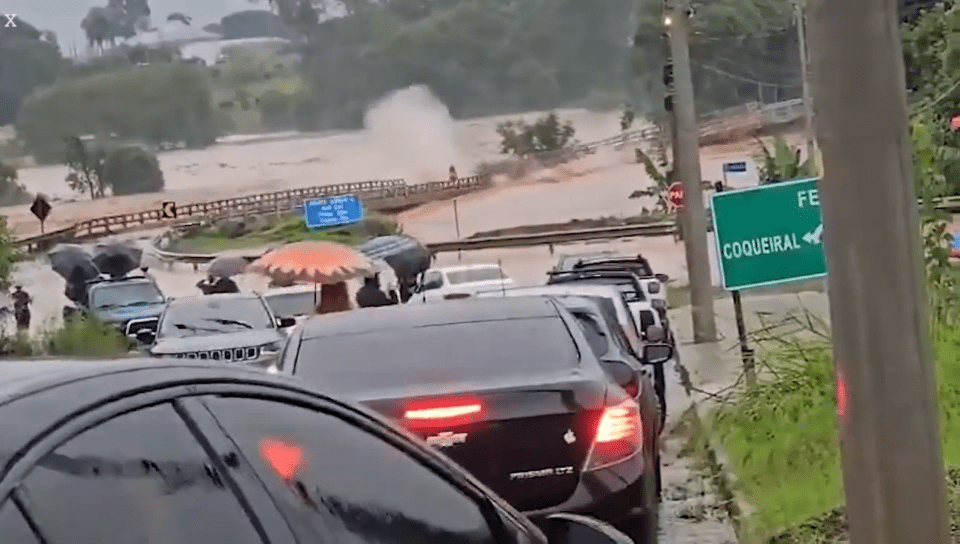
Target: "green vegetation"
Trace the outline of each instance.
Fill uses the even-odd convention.
[[[524,156],[535,153],[554,151],[562,149],[572,142],[575,134],[575,129],[569,121],[562,123],[556,113],[551,112],[545,116],[537,120],[532,124],[528,124],[522,121],[508,121],[497,124],[496,131],[501,137],[501,153],[519,156]]]
[[[251,249],[309,240],[319,240],[335,242],[353,246],[358,245],[370,237],[399,233],[399,228],[393,220],[372,214],[360,223],[339,228],[334,228],[314,231],[307,228],[302,218],[289,218],[271,221],[251,226],[234,222],[227,222],[191,232],[178,239],[170,250],[179,252],[204,254],[241,249]]]
[[[24,204],[30,201],[31,197],[22,184],[18,183],[18,173],[15,167],[0,160],[0,205],[4,206],[9,205]]]
[[[56,356],[63,357],[124,357],[136,348],[136,344],[114,326],[100,322],[92,318],[78,315],[59,325],[52,323],[32,336],[19,331],[14,334],[0,335],[0,356],[15,357]]]
[[[64,155],[64,161],[70,170],[66,180],[71,188],[83,194],[89,194],[93,200],[105,196],[108,189],[115,195],[123,195],[162,191],[164,187],[164,178],[155,154],[136,146],[106,146],[94,143],[88,144],[76,136],[66,137],[66,149]]]
[[[774,139],[773,145],[769,149],[763,142],[758,140],[761,150],[759,176],[762,184],[769,184],[815,177],[815,170],[814,161],[812,157],[802,160],[800,147],[792,148],[783,135],[777,135]]]
[[[17,125],[18,136],[38,162],[56,162],[62,157],[64,136],[94,134],[105,139],[114,138],[122,142],[143,142],[156,146],[181,144],[191,147],[206,145],[214,141],[219,132],[218,119],[211,102],[211,91],[209,79],[203,69],[187,64],[156,64],[133,69],[105,73],[68,81],[35,93],[24,103]]]

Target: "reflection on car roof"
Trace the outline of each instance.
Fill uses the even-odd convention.
[[[242,293],[221,293],[205,295],[194,295],[183,297],[179,297],[172,300],[172,305],[186,304],[200,302],[214,302],[228,300],[249,300],[258,299],[259,295],[255,293]]]
[[[496,321],[516,319],[552,317],[559,315],[554,302],[544,297],[471,298],[446,301],[428,304],[409,304],[370,308],[362,308],[340,313],[314,316],[304,322],[303,339],[346,334],[358,334],[371,331],[433,326],[484,321]]]

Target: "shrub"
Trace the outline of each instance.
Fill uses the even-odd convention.
[[[559,117],[552,112],[546,116],[537,120],[531,125],[527,124],[522,121],[509,121],[498,124],[496,131],[501,137],[501,153],[521,156],[533,153],[560,150],[573,140],[575,129],[569,121],[561,124]]]
[[[260,97],[259,102],[259,106],[262,124],[269,129],[282,129],[292,127],[293,100],[291,96],[275,90],[270,90]]]
[[[103,169],[103,182],[112,189],[113,195],[125,195],[156,192],[164,190],[164,177],[156,157],[153,153],[136,146],[127,146],[112,150],[107,155]]]
[[[99,321],[90,317],[77,315],[65,321],[61,327],[42,332],[39,336],[39,347],[43,354],[58,356],[90,356],[113,357],[125,355],[135,348],[135,344],[114,326]]]
[[[311,132],[319,130],[321,125],[322,106],[318,97],[310,89],[305,89],[296,94],[293,99],[293,119],[295,128],[301,132]]]

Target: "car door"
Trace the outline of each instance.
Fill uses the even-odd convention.
[[[487,498],[481,490],[442,466],[447,460],[437,461],[437,454],[410,442],[410,438],[351,411],[342,410],[332,403],[319,409],[280,400],[248,397],[217,397],[204,400],[211,413],[249,462],[262,474],[265,483],[302,542],[349,544],[507,544],[541,544],[545,541],[541,532],[502,508],[502,503]]]
[[[136,407],[137,398],[115,402],[92,413],[86,413],[55,431],[65,439],[49,446],[45,440],[29,451],[10,473],[22,473],[15,488],[0,503],[0,531],[2,544],[119,544],[130,543],[157,544],[207,544],[224,541],[233,544],[296,544],[291,531],[251,469],[243,466],[236,452],[218,451],[183,413],[181,400],[157,401],[152,395],[152,404]]]

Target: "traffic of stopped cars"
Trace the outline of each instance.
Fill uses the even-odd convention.
[[[629,537],[596,520],[566,513],[552,514],[535,525],[470,474],[405,431],[375,413],[295,381],[242,366],[183,360],[123,360],[105,361],[8,361],[0,366],[0,433],[5,438],[0,458],[0,529],[4,544],[35,544],[160,542],[182,544],[316,544],[322,542],[405,544],[422,541],[443,544],[630,544]]]
[[[171,357],[219,361],[229,363],[261,364],[265,366],[275,361],[287,337],[284,330],[296,324],[293,317],[277,318],[261,295],[253,293],[208,294],[169,300],[164,310],[156,332],[143,329],[137,339],[147,346],[147,352],[153,357]]]
[[[659,326],[651,325],[643,330],[629,308],[627,294],[620,287],[604,282],[598,284],[579,281],[573,281],[535,287],[525,287],[478,293],[479,298],[498,298],[524,296],[573,296],[596,297],[607,300],[613,307],[619,329],[623,332],[634,353],[642,353],[647,344],[657,344],[665,340],[665,333]],[[653,369],[655,384],[662,418],[666,415],[665,375],[663,366],[658,364]]]
[[[587,515],[613,523],[644,544],[656,542],[658,502],[659,442],[662,426],[657,395],[645,374],[637,372],[638,359],[620,353],[621,360],[597,355],[604,350],[592,345],[575,316],[556,299],[544,296],[454,299],[438,304],[389,306],[311,317],[293,332],[275,372],[292,375],[309,385],[326,386],[385,415],[449,456],[520,511],[537,521],[561,512]],[[666,344],[648,344],[642,347],[642,361],[658,365],[671,357],[673,348]]]

